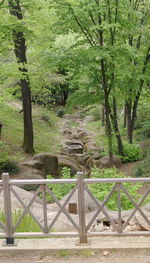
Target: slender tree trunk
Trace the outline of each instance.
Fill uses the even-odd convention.
[[[26,46],[24,34],[20,29],[14,29],[12,32],[13,35],[14,51],[19,67],[19,70],[21,74],[20,82],[21,84],[21,88],[23,107],[24,127],[24,136],[23,147],[24,151],[28,153],[32,153],[34,152],[33,145],[33,133],[32,114],[31,93],[27,67],[26,48]],[[20,5],[20,0],[8,0],[10,14],[16,17],[17,19],[22,20],[23,18],[22,11]]]
[[[108,138],[108,147],[109,155],[110,163],[113,164],[113,155],[112,140],[112,131],[110,119],[109,112],[109,103],[107,93],[106,91],[105,98],[105,126],[106,134]]]
[[[110,115],[112,122],[113,127],[115,134],[116,138],[118,147],[118,153],[123,156],[124,156],[124,153],[122,139],[120,134],[119,127],[117,117],[117,109],[116,100],[113,96],[113,115],[110,111]]]
[[[124,117],[123,128],[126,128],[127,124],[127,120],[126,111],[126,105],[125,103],[124,110]]]
[[[129,142],[130,143],[132,144],[133,135],[133,131],[132,118],[132,104],[130,99],[127,103],[126,101],[126,110],[127,124],[127,138]]]
[[[103,127],[105,124],[105,108],[103,104],[102,106],[101,114],[102,118],[101,116],[101,123]]]

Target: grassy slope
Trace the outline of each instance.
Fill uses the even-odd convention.
[[[21,113],[19,113],[19,109],[20,101],[14,101],[10,100],[5,102],[1,100],[0,103],[0,121],[3,125],[2,132],[2,136],[0,142],[0,158],[8,157],[10,159],[15,159],[20,160],[28,157],[23,151],[21,145],[22,145],[23,131],[23,117]],[[34,138],[35,152],[51,152],[56,153],[59,149],[59,142],[58,137],[60,136],[57,125],[58,123],[58,118],[54,114],[54,113],[49,111],[45,111],[42,107],[33,107],[33,118],[34,134]],[[41,119],[43,115],[49,117],[49,123]]]

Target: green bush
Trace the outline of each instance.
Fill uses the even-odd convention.
[[[96,198],[100,201],[104,201],[104,200],[107,196],[111,190],[114,184],[110,183],[97,183],[95,184],[89,184],[89,188]],[[94,167],[92,170],[92,177],[97,178],[125,178],[125,176],[119,172],[116,168],[103,169],[99,169]],[[143,185],[140,183],[133,184],[131,183],[123,183],[124,186],[135,200],[137,201],[140,197],[139,193],[138,195],[138,189]],[[126,210],[131,209],[134,207],[131,202],[128,198],[125,193],[121,191],[121,206],[123,210]],[[115,191],[110,198],[107,204],[106,205],[109,209],[113,210],[117,210],[118,209],[117,200],[117,192]]]
[[[0,163],[0,173],[7,172],[5,173],[15,174],[19,171],[19,167],[17,166],[16,162],[9,160],[1,160]]]
[[[124,162],[130,162],[139,160],[143,157],[142,152],[142,151],[139,145],[135,144],[132,144],[126,143],[124,145],[124,156],[120,156],[121,160]]]
[[[134,172],[135,177],[150,177],[150,150],[148,150],[145,157],[135,169]]]
[[[70,192],[70,191],[74,186],[74,184],[68,184],[64,183],[66,184],[49,184],[48,186],[50,190],[54,193],[58,200],[61,200],[64,196]],[[64,167],[62,169],[62,175],[61,179],[69,179],[73,178],[71,176],[71,172],[70,168]],[[46,199],[50,202],[54,202],[53,198],[48,194],[50,193],[47,193]],[[55,179],[52,176],[48,175],[47,178],[50,179]]]
[[[143,122],[142,128],[141,132],[144,138],[150,138],[150,120],[147,120]]]
[[[57,116],[61,118],[62,118],[65,113],[64,109],[59,109],[57,113]]]

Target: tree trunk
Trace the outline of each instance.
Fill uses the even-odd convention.
[[[105,124],[105,109],[104,105],[102,105],[102,109],[101,114],[102,115],[101,122],[102,126],[106,125]]]
[[[109,104],[108,97],[109,96],[105,95],[105,125],[106,129],[105,127],[107,138],[108,136],[108,147],[109,155],[110,163],[113,164],[113,155],[112,140],[112,131],[110,119],[109,114]]]
[[[131,100],[127,102],[126,103],[126,110],[127,124],[127,138],[130,144],[131,143],[132,145],[133,134],[133,130],[132,119],[131,114],[132,116],[132,105]]]
[[[125,103],[124,110],[124,117],[123,128],[126,128],[127,124],[127,120],[126,111],[126,105]]]
[[[117,117],[117,107],[115,98],[113,96],[113,115],[110,111],[110,115],[112,122],[113,127],[115,134],[116,138],[118,147],[118,153],[122,156],[124,156],[123,144],[122,141],[119,129]]]
[[[27,67],[26,48],[24,33],[18,29],[14,29],[12,32],[13,35],[14,51],[19,67],[19,72],[20,70],[21,76],[20,80],[21,86],[22,99],[23,107],[24,127],[24,136],[23,147],[24,151],[28,153],[32,153],[34,152],[33,145],[33,133],[32,114],[31,93]],[[16,17],[17,19],[22,20],[23,18],[22,11],[20,5],[20,0],[16,0],[12,1],[13,0],[8,0],[10,14]]]

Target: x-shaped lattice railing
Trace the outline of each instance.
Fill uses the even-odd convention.
[[[72,224],[76,229],[78,231],[79,231],[79,227],[74,221],[65,208],[71,198],[77,189],[77,186],[76,186],[72,189],[63,205],[60,203],[54,194],[48,187],[44,185],[44,196],[47,192],[51,196],[58,206],[59,207],[59,211],[58,212],[49,226],[48,227],[48,223],[46,222],[46,232],[45,230],[45,229],[36,218],[30,209],[34,202],[36,198],[39,194],[43,192],[43,188],[42,185],[40,185],[34,194],[32,198],[28,204],[26,205],[22,200],[18,194],[14,189],[13,186],[10,186],[10,190],[23,207],[23,210],[21,215],[13,228],[14,233],[15,232],[20,224],[22,220],[28,212],[33,219],[44,233],[47,232],[48,233],[52,228],[58,218],[63,212],[65,215]],[[43,208],[43,212],[44,220],[44,222],[46,217],[46,221],[47,221],[47,213],[44,213],[45,209]],[[46,205],[46,199],[44,203],[43,201],[43,207]]]
[[[16,232],[24,217],[25,217],[28,213],[39,227],[43,233],[35,233],[35,236],[52,236],[52,229],[60,216],[63,213],[72,225],[75,228],[76,232],[67,233],[70,235],[75,234],[79,235],[80,243],[87,243],[87,237],[93,233],[88,232],[93,223],[97,218],[100,213],[103,213],[113,227],[113,232],[122,233],[136,213],[138,211],[150,227],[150,222],[149,218],[145,214],[141,206],[143,205],[150,192],[150,187],[144,194],[140,201],[136,202],[128,190],[123,184],[126,182],[150,182],[150,179],[146,178],[139,179],[118,178],[110,179],[85,179],[82,173],[78,172],[77,179],[72,179],[62,180],[58,179],[46,180],[24,180],[25,184],[34,184],[39,185],[31,200],[26,203],[18,193],[14,187],[14,185],[19,185],[23,184],[22,180],[9,180],[9,174],[3,174],[3,181],[0,181],[0,194],[3,193],[4,199],[4,205],[6,220],[6,224],[0,223],[0,227],[3,231],[5,235],[7,244],[13,244],[14,237],[20,237],[20,233],[16,233]],[[110,191],[102,202],[99,202],[90,190],[89,191],[88,184],[91,183],[99,183],[101,184],[106,183],[110,183],[114,184]],[[64,202],[58,200],[56,196],[48,186],[48,184],[70,183],[75,185],[68,195]],[[76,191],[78,191],[78,214],[79,224],[77,224],[73,218],[69,213],[66,208],[67,205]],[[94,215],[86,225],[85,199],[85,191],[97,205],[97,209]],[[122,203],[121,196],[123,192],[134,207],[126,221],[122,217]],[[46,198],[47,194],[51,196],[53,200],[58,206],[58,211],[54,217],[48,225],[48,210]],[[112,196],[117,191],[118,216],[115,220],[111,215],[110,210],[107,209],[106,206]],[[12,209],[11,198],[12,194],[22,206],[21,211],[21,215],[19,215],[17,222],[13,223]],[[39,223],[39,221],[34,214],[33,204],[36,200],[39,195],[41,196],[41,206],[40,206],[43,210],[43,218]],[[26,232],[27,236],[33,236],[31,234]],[[59,231],[56,234],[62,235]],[[4,236],[1,231],[0,236]]]
[[[139,212],[148,224],[150,227],[150,222],[149,220],[143,211],[141,207],[142,203],[143,204],[147,197],[150,192],[150,188],[149,188],[139,202],[137,204],[131,195],[122,183],[116,183],[106,197],[102,203],[101,203],[95,198],[93,194],[89,189],[85,183],[84,190],[85,188],[85,190],[96,204],[98,208],[98,209],[95,214],[90,221],[86,227],[86,231],[88,231],[95,220],[100,213],[102,212],[111,223],[114,229],[115,230],[120,233],[121,232],[126,228],[128,224],[134,216],[137,211]],[[131,213],[127,220],[122,225],[121,210],[121,195],[120,191],[122,190],[124,192],[135,208],[134,209]],[[113,219],[109,214],[109,210],[108,212],[105,208],[105,206],[108,202],[110,198],[117,189],[118,197],[118,224],[115,223]]]

